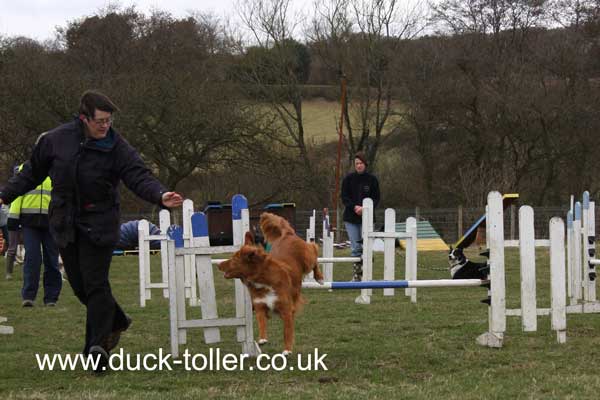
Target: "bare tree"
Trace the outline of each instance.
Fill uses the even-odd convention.
[[[424,10],[419,2],[404,2],[376,0],[334,0],[315,3],[315,14],[313,19],[311,36],[316,40],[320,56],[347,78],[349,83],[344,125],[346,130],[347,148],[350,158],[357,150],[365,150],[371,164],[375,167],[378,150],[391,132],[397,132],[389,122],[392,115],[398,114],[393,101],[398,76],[401,72],[396,62],[402,41],[413,37],[424,29]]]
[[[239,3],[240,15],[245,26],[252,35],[252,39],[246,41],[245,45],[240,51],[242,55],[239,68],[235,72],[236,79],[242,83],[247,90],[247,97],[254,100],[257,108],[266,108],[270,111],[266,116],[272,123],[268,132],[270,140],[289,151],[283,151],[295,159],[303,178],[304,188],[320,202],[327,201],[326,177],[318,171],[314,158],[309,149],[304,121],[303,106],[303,86],[307,81],[310,68],[310,54],[307,46],[295,39],[295,33],[302,21],[300,16],[291,9],[292,0],[247,0]]]

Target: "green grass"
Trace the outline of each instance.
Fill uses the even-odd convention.
[[[331,101],[321,98],[313,98],[311,99],[305,99],[302,104],[302,109],[304,129],[307,144],[319,145],[338,140],[338,129],[337,122],[340,118],[341,108],[339,101]],[[399,116],[391,116],[386,123],[385,135],[397,123],[401,120]],[[360,129],[358,121],[353,121],[354,129]],[[358,111],[353,108],[351,112],[354,116]],[[399,105],[394,106],[399,108]]]
[[[316,98],[303,101],[303,121],[308,140],[316,144],[320,144],[333,141],[337,141],[338,137],[338,128],[336,124],[340,117],[341,107],[339,102],[330,101]]]
[[[317,348],[328,356],[325,360],[328,371],[306,372],[293,371],[187,372],[180,367],[170,372],[111,372],[99,377],[84,371],[38,371],[34,353],[77,353],[82,346],[85,314],[66,283],[57,308],[43,308],[38,299],[33,309],[20,308],[20,266],[13,281],[0,280],[0,315],[10,318],[7,324],[15,328],[15,335],[0,335],[0,399],[177,399],[181,398],[308,399],[515,399],[597,399],[600,388],[598,369],[600,362],[600,320],[597,315],[570,315],[568,321],[568,343],[558,346],[547,317],[539,317],[537,333],[522,333],[519,318],[509,318],[504,349],[480,348],[474,339],[487,329],[487,307],[478,301],[487,296],[483,288],[419,289],[417,305],[410,304],[400,289],[395,297],[384,297],[376,290],[371,305],[356,305],[353,301],[358,292],[306,291],[307,304],[297,319],[295,353],[309,354]],[[157,289],[145,308],[139,308],[137,257],[129,256],[114,258],[110,278],[115,296],[135,322],[120,342],[127,354],[152,353],[169,347],[168,303]],[[447,278],[446,253],[419,253],[419,279]],[[518,305],[518,253],[507,250],[508,307]],[[545,251],[538,254],[538,280],[539,308],[549,305],[548,259]],[[232,284],[216,272],[220,315],[233,316]],[[275,316],[270,322],[270,343],[262,349],[271,355],[282,350],[282,323]],[[202,343],[201,331],[190,331],[186,347],[192,352],[208,354],[209,346]],[[222,329],[223,343],[216,345],[223,352],[239,352],[233,329]],[[337,266],[336,281],[350,278],[348,266]],[[398,252],[398,275],[402,275],[404,252]],[[188,317],[199,317],[199,309],[188,307]],[[377,258],[375,278],[381,278],[381,260]],[[154,266],[158,266],[159,258],[153,257]]]

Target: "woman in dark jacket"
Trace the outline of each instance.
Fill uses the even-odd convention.
[[[120,181],[141,198],[152,203],[169,208],[181,206],[182,198],[178,193],[167,191],[147,168],[137,152],[112,126],[112,114],[119,110],[108,97],[98,92],[88,91],[82,95],[78,118],[41,135],[37,142],[30,159],[19,174],[12,178],[0,194],[0,202],[7,203],[39,185],[48,175],[52,178],[53,186],[49,215],[50,230],[59,247],[69,281],[77,297],[87,308],[86,335],[83,352],[100,358],[98,370],[102,371],[107,364],[109,351],[116,346],[121,333],[129,327],[131,321],[113,297],[108,278],[113,249],[119,238],[120,205],[118,187]]]
[[[341,196],[345,207],[343,218],[348,236],[351,243],[351,254],[354,258],[362,256],[362,201],[366,198],[371,198],[375,207],[379,204],[380,197],[379,184],[377,178],[366,171],[368,165],[367,160],[363,152],[359,152],[355,154],[354,163],[354,167],[355,171],[347,175],[342,182],[342,191]],[[362,262],[354,264],[353,275],[352,281],[362,281]]]

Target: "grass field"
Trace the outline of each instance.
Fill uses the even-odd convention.
[[[304,128],[307,144],[319,145],[338,140],[338,128],[336,124],[340,117],[341,107],[339,101],[329,101],[322,98],[313,98],[304,100],[302,109]],[[384,135],[396,123],[401,119],[397,116],[390,116],[386,125],[386,130],[384,130]],[[359,129],[358,122],[354,122],[354,130]],[[400,106],[395,103],[397,109]],[[357,112],[353,109],[353,113]]]
[[[39,371],[35,358],[36,353],[77,353],[82,345],[85,314],[66,283],[57,308],[44,308],[39,297],[33,309],[20,308],[20,267],[13,281],[0,280],[0,315],[10,318],[6,324],[14,327],[15,335],[0,335],[0,399],[177,399],[182,398],[307,399],[597,399],[600,395],[600,348],[600,317],[593,315],[568,317],[568,344],[557,345],[548,317],[540,317],[538,333],[522,333],[519,319],[509,318],[504,349],[480,348],[474,339],[487,329],[487,307],[478,301],[487,296],[483,288],[419,289],[417,305],[410,304],[400,291],[393,297],[382,297],[381,291],[375,291],[371,305],[357,305],[352,301],[358,292],[306,291],[307,304],[297,320],[295,353],[310,354],[317,348],[328,356],[324,360],[328,370],[311,372],[285,371],[187,372],[181,367],[161,372],[110,372],[98,377],[86,371]],[[114,294],[135,322],[120,342],[128,354],[157,353],[159,348],[169,348],[168,303],[157,290],[145,308],[139,308],[137,256],[114,258],[111,274]],[[419,258],[419,279],[447,278],[446,253],[420,253]],[[508,307],[518,306],[518,253],[507,250]],[[224,280],[218,270],[216,276],[220,315],[233,316],[232,282]],[[549,306],[548,260],[545,251],[538,254],[538,280],[539,306]],[[262,349],[273,355],[282,350],[282,323],[276,316],[270,323],[271,342]],[[194,331],[187,336],[189,352],[208,354],[210,347],[202,343],[202,332]],[[222,329],[223,342],[216,346],[223,352],[239,352],[233,329]],[[337,266],[336,280],[349,279],[348,267]],[[404,254],[399,252],[398,274],[402,275]],[[188,307],[188,316],[199,316],[199,309]],[[376,277],[380,277],[382,260],[377,258]],[[154,256],[154,266],[160,261]]]

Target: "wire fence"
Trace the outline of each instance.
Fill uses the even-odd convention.
[[[457,241],[485,212],[484,208],[466,208],[460,207],[452,208],[422,209],[417,207],[409,209],[396,209],[396,222],[403,222],[409,217],[416,217],[418,221],[428,221],[444,241],[449,245]],[[563,207],[534,207],[534,215],[535,235],[537,239],[547,239],[549,235],[549,222],[551,218],[557,216],[566,220],[567,206]],[[504,225],[505,239],[519,240],[518,207],[513,205],[506,209],[504,215]],[[306,231],[309,227],[309,219],[314,210],[294,210],[284,215],[292,224],[300,237],[306,237]],[[143,218],[157,224],[158,218],[158,210],[149,210],[144,212],[122,214],[122,222]],[[375,230],[382,230],[384,222],[384,209],[375,209]],[[321,238],[323,214],[322,210],[316,210],[315,230],[317,238]],[[251,226],[257,225],[259,216],[263,209],[251,209]],[[335,240],[342,241],[347,239],[343,223],[340,224],[340,234]],[[179,212],[172,212],[172,223],[181,224],[181,217]],[[596,213],[596,226],[600,226],[600,213]],[[330,219],[333,228],[333,216],[330,214]],[[230,215],[223,216],[230,220]]]
[[[449,244],[456,242],[485,213],[485,208],[467,208],[457,207],[458,208],[423,209],[419,208],[403,209],[396,209],[396,223],[403,222],[409,217],[414,217],[419,221],[428,221],[444,241]],[[549,222],[551,218],[557,216],[566,220],[567,207],[536,207],[534,213],[535,238],[546,240],[549,236]],[[519,240],[518,207],[512,206],[506,209],[504,215],[504,227],[505,239]],[[301,233],[306,231],[312,211],[297,211],[296,230]],[[383,230],[385,210],[375,209],[375,231]],[[322,212],[317,212],[316,231],[319,238],[322,227]],[[600,222],[597,214],[596,219],[596,225]],[[343,222],[340,227],[345,234]]]

